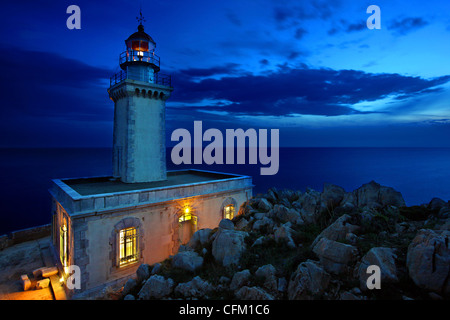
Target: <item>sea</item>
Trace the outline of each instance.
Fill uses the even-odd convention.
[[[279,148],[279,172],[274,175],[260,175],[262,164],[186,165],[174,165],[171,160],[171,148],[167,149],[167,170],[177,170],[189,168],[249,175],[253,177],[254,194],[263,193],[272,187],[305,191],[308,187],[322,192],[324,183],[332,183],[351,191],[373,180],[383,185],[392,187],[401,192],[408,206],[427,203],[435,196],[447,201],[450,197],[450,148]],[[112,152],[110,148],[29,148],[25,149],[0,149],[0,235],[13,231],[51,223],[51,200],[48,191],[52,179],[99,176],[112,175]]]

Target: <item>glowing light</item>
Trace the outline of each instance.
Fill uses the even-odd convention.
[[[190,212],[190,208],[188,207],[186,207],[184,211],[186,213],[184,214],[189,214]]]

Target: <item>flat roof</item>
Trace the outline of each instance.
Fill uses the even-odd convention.
[[[137,190],[157,188],[199,183],[243,177],[244,176],[231,174],[196,170],[182,170],[178,171],[167,171],[167,180],[141,183],[125,183],[119,180],[108,177],[79,178],[73,179],[66,179],[60,180],[82,196],[122,192]]]

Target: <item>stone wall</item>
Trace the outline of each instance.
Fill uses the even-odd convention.
[[[106,213],[74,218],[75,257],[74,261],[81,269],[82,286],[81,291],[75,294],[92,289],[128,276],[135,273],[140,263],[154,264],[163,260],[177,252],[179,246],[178,227],[178,220],[182,206],[187,203],[192,209],[192,214],[197,217],[197,229],[217,227],[223,216],[222,209],[224,201],[228,201],[232,197],[237,205],[236,212],[241,204],[251,195],[251,189],[243,189],[186,199],[181,199],[155,204],[149,206],[135,207],[111,211]],[[114,246],[111,239],[111,235],[116,225],[129,218],[137,219],[140,223],[139,227],[142,237],[140,244],[141,258],[137,264],[119,268],[114,265],[111,251]]]
[[[0,236],[0,250],[2,250],[13,245],[28,241],[34,240],[49,236],[51,235],[51,224],[47,224],[40,226],[34,227],[11,232],[7,234]]]

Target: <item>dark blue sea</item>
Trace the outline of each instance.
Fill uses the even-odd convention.
[[[429,202],[434,197],[439,197],[445,200],[450,200],[450,148],[281,148],[280,153],[280,166],[278,174],[271,176],[260,176],[260,165],[189,165],[175,166],[170,160],[170,148],[167,152],[169,170],[183,169],[187,167],[201,169],[251,175],[255,186],[254,194],[265,192],[270,187],[297,189],[304,191],[307,186],[322,192],[324,181],[344,187],[347,191],[351,191],[372,180],[384,185],[391,186],[402,193],[407,205],[415,205]],[[111,149],[107,148],[97,149],[0,149],[0,235],[15,230],[51,223],[50,210],[51,206],[48,191],[50,179],[110,175],[112,170]]]

